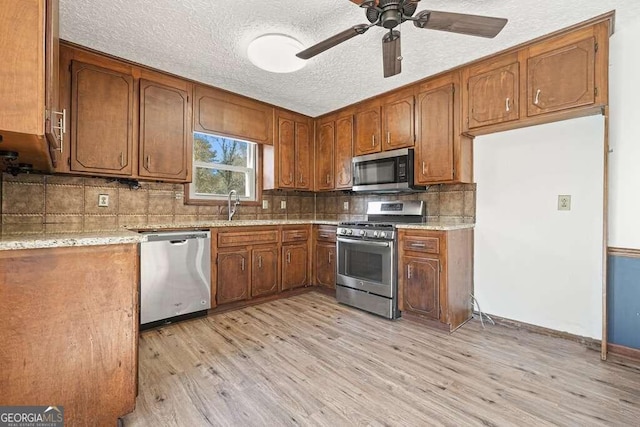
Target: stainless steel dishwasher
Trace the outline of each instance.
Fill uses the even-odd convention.
[[[210,245],[211,239],[209,231],[183,231],[179,232],[152,232],[144,233],[149,241],[141,243],[140,258],[141,287],[140,296],[140,322],[143,329],[205,314],[211,306],[211,274]]]

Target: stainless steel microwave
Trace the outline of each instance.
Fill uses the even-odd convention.
[[[426,186],[414,186],[414,148],[405,148],[361,156],[357,156],[352,159],[353,169],[353,191],[388,192],[398,192],[424,190]]]

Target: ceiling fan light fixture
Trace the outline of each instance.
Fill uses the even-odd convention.
[[[302,69],[307,62],[295,56],[305,47],[299,41],[294,38],[284,34],[265,34],[254,39],[249,45],[247,51],[248,58],[255,66],[269,72],[278,73],[290,73]]]

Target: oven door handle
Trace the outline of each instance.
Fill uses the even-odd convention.
[[[387,247],[391,246],[389,242],[380,242],[376,241],[348,239],[338,237],[337,240],[338,242],[349,243],[359,243],[371,246]]]

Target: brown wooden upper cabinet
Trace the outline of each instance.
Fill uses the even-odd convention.
[[[335,121],[335,189],[343,190],[352,188],[353,184],[352,162],[353,154],[354,126],[354,118],[352,113],[348,112],[347,114],[339,116]]]
[[[135,87],[133,75],[127,73],[76,61],[72,61],[71,74],[71,99],[72,113],[70,170],[81,172],[90,172],[102,175],[116,175],[131,176],[133,172],[133,158],[134,136],[133,132]]]
[[[380,152],[382,148],[381,139],[381,123],[380,100],[376,98],[375,100],[359,106],[354,113],[354,155],[356,156],[373,153]]]
[[[468,120],[467,127],[471,129],[519,119],[519,96],[520,66],[517,53],[497,58],[492,58],[480,64],[470,67],[467,71],[467,86],[466,109]]]
[[[194,113],[194,130],[263,144],[273,144],[273,132],[274,108],[258,101],[218,89],[200,85],[196,85],[195,90]]]
[[[417,87],[416,138],[414,164],[414,180],[416,184],[427,185],[436,183],[473,182],[472,169],[472,139],[461,134],[461,119],[460,76],[459,72],[453,72],[426,82]]]
[[[312,123],[309,117],[278,110],[277,112],[275,149],[273,156],[265,156],[265,163],[273,157],[274,170],[271,170],[270,165],[265,164],[265,173],[272,173],[276,176],[273,182],[273,188],[311,190],[312,184]],[[265,189],[271,189],[270,180],[265,179]]]
[[[320,191],[325,190],[331,190],[335,188],[334,179],[334,152],[336,133],[335,127],[336,123],[331,116],[329,119],[325,119],[317,123],[316,128],[315,161],[315,174],[316,190]]]
[[[189,101],[189,94],[192,86],[183,80],[169,81],[162,83],[140,79],[140,110],[139,137],[140,141],[139,170],[140,176],[155,178],[188,181],[191,159],[192,138]]]
[[[0,5],[0,58],[2,58],[2,77],[0,81],[0,97],[2,104],[0,111],[0,135],[2,135],[2,150],[15,151],[19,153],[19,163],[32,163],[36,170],[50,171],[52,166],[49,150],[61,150],[63,145],[66,113],[59,107],[58,74],[59,48],[58,29],[58,0],[5,0]]]
[[[414,122],[414,101],[413,88],[398,92],[384,98],[382,102],[382,151],[413,146],[415,141]]]
[[[576,36],[572,35],[534,46],[529,49],[529,57],[527,61],[527,116],[533,116],[550,112],[593,104],[596,97],[595,70],[595,59],[597,47],[595,36],[591,35],[579,40],[575,40]]]

